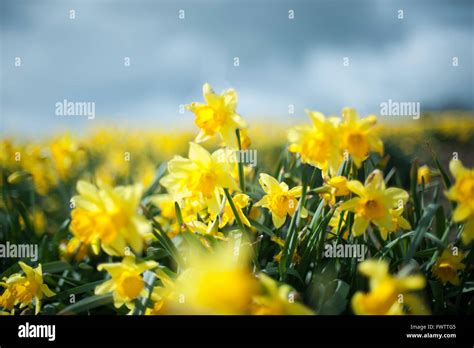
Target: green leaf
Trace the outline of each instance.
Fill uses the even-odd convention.
[[[284,246],[282,252],[282,254],[279,265],[280,281],[285,281],[286,279],[287,268],[288,268],[292,261],[293,254],[296,247],[297,235],[296,228],[296,224],[297,214],[294,214],[291,220]],[[301,204],[301,200],[298,204],[299,205]]]
[[[110,304],[113,302],[113,297],[112,293],[101,295],[95,295],[86,298],[78,302],[68,306],[58,313],[58,315],[62,315],[75,314],[81,313],[91,309]]]
[[[336,315],[340,314],[345,310],[348,303],[348,299],[347,299],[350,289],[349,284],[339,279],[335,279],[326,286],[325,293],[326,297],[324,302],[321,307],[317,313],[323,315]]]
[[[429,248],[427,249],[416,251],[414,256],[416,257],[425,258],[430,257],[432,256],[435,251],[436,253],[437,248]]]
[[[434,310],[434,314],[439,313],[444,309],[444,292],[443,287],[438,281],[430,280],[429,282],[432,293],[434,299],[434,303],[435,307]]]
[[[324,247],[324,242],[326,239],[326,230],[329,223],[334,212],[333,208],[326,215],[322,215],[323,207],[323,203],[321,200],[320,204],[310,225],[306,243],[302,246],[301,251],[301,259],[300,263],[298,267],[299,272],[304,276],[307,272],[309,268],[310,263],[316,260],[320,260],[322,256],[322,251]],[[319,222],[316,226],[312,227],[318,220]]]
[[[173,242],[163,230],[159,224],[154,220],[152,231],[153,235],[157,238],[158,242],[170,255],[177,264],[181,267],[184,265],[184,262],[176,247]]]
[[[71,265],[67,262],[63,261],[53,261],[42,265],[42,269],[43,273],[58,273],[68,269],[68,270],[72,269]]]
[[[97,281],[85,284],[72,288],[66,290],[56,294],[56,295],[50,298],[48,298],[48,301],[53,301],[57,299],[61,299],[74,294],[75,295],[85,293],[95,289],[95,287],[103,283],[106,280],[101,280]]]
[[[250,224],[258,230],[265,233],[266,234],[271,237],[275,235],[274,234],[272,230],[266,226],[265,226],[254,220],[250,219],[249,220]]]
[[[55,261],[43,264],[42,263],[42,268],[43,274],[46,273],[58,273],[63,271],[67,269],[72,269],[71,265],[67,262],[63,261]],[[16,263],[7,269],[1,274],[0,275],[0,279],[10,276],[10,275],[21,271],[21,269],[18,263]]]
[[[144,193],[142,197],[142,198],[147,197],[151,195],[155,192],[159,185],[159,182],[166,172],[167,170],[167,162],[163,162],[157,169],[153,180],[151,184]]]
[[[413,258],[425,234],[430,227],[436,213],[440,206],[439,204],[430,204],[421,218],[414,232],[414,235],[405,258],[405,262],[407,262]]]
[[[443,235],[445,230],[446,230],[446,220],[445,216],[444,209],[441,205],[438,210],[436,212],[436,227],[435,231],[438,238],[442,238]]]
[[[448,189],[451,185],[451,183],[448,175],[443,167],[442,167],[437,158],[434,154],[433,157],[433,158],[436,165],[441,174],[445,188]]]
[[[413,200],[414,205],[415,217],[415,224],[416,222],[417,224],[420,219],[422,213],[421,210],[422,209],[421,202],[421,198],[422,194],[419,194],[417,187],[418,187],[417,183],[417,179],[418,165],[416,160],[414,160],[412,164],[412,165],[410,173],[410,180],[411,196]]]
[[[170,256],[170,254],[167,249],[162,248],[148,247],[146,251],[146,258],[152,260],[159,260],[164,258]]]

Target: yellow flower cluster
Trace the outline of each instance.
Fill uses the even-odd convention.
[[[237,101],[237,93],[232,89],[227,90],[218,96],[207,82],[203,87],[203,96],[206,103],[205,104],[194,102],[187,106],[187,109],[193,112],[196,116],[195,123],[200,128],[200,132],[196,138],[196,142],[202,142],[207,140],[215,135],[219,135],[224,145],[234,149],[239,149],[235,133],[236,129],[243,129],[247,128],[247,124],[240,115],[236,113]]]
[[[370,292],[366,293],[360,292],[355,293],[352,299],[352,307],[355,314],[362,315],[400,315],[406,313],[422,315],[429,314],[429,311],[420,298],[411,292],[423,289],[426,282],[424,277],[420,275],[401,276],[393,277],[389,272],[389,266],[387,262],[383,261],[367,260],[359,265],[358,271],[370,279]]]
[[[157,263],[153,261],[148,261],[137,264],[133,255],[129,255],[124,257],[120,263],[115,263],[101,264],[96,268],[100,271],[105,270],[110,274],[111,278],[95,288],[95,294],[100,295],[112,292],[115,307],[119,308],[126,304],[127,309],[134,310],[134,301],[140,296],[146,295],[145,284],[141,274],[146,271],[158,267]]]
[[[150,222],[137,213],[142,194],[142,188],[140,184],[132,186],[120,186],[113,189],[105,186],[100,188],[80,180],[77,185],[78,195],[72,198],[74,208],[71,214],[71,231],[74,237],[71,242],[75,244],[75,239],[87,245],[91,245],[97,255],[100,247],[109,255],[124,255],[130,246],[136,253],[141,253],[151,231]]]
[[[353,108],[343,108],[341,117],[326,117],[317,111],[307,111],[312,124],[292,127],[287,133],[288,151],[274,172],[276,147],[262,129],[258,132],[263,151],[271,165],[249,166],[237,157],[243,151],[252,151],[247,122],[237,113],[237,93],[231,88],[217,95],[207,83],[203,87],[204,103],[194,102],[185,107],[194,114],[199,134],[102,129],[84,138],[75,138],[69,134],[36,144],[19,145],[7,140],[0,141],[0,187],[6,199],[0,201],[1,217],[8,214],[17,235],[32,229],[35,240],[43,233],[61,233],[56,244],[61,258],[80,267],[92,264],[104,277],[93,293],[113,300],[115,309],[151,315],[172,314],[253,314],[257,315],[314,314],[320,309],[306,301],[310,291],[309,280],[319,289],[325,288],[316,275],[318,268],[331,262],[319,253],[328,239],[336,245],[353,247],[357,243],[368,249],[369,260],[358,263],[358,271],[369,280],[367,285],[354,289],[350,307],[355,315],[430,314],[430,309],[420,296],[428,279],[448,287],[462,287],[467,280],[467,246],[474,240],[474,170],[465,168],[459,160],[452,160],[449,167],[454,180],[444,195],[454,203],[452,216],[446,215],[446,233],[456,229],[456,242],[448,247],[447,238],[435,235],[430,227],[423,235],[423,251],[415,256],[425,274],[408,274],[399,262],[414,242],[420,220],[426,211],[423,193],[437,185],[442,169],[413,165],[412,197],[382,174],[389,158],[377,159],[385,153],[375,114],[361,118]],[[35,314],[40,312],[42,299],[55,295],[43,281],[42,265],[32,268],[20,261],[21,272],[5,278],[1,281],[0,314],[15,314],[18,309],[35,307]],[[346,270],[335,275],[345,304],[351,291],[343,292],[356,276]],[[14,206],[25,191],[33,202],[26,208]],[[299,281],[302,285],[305,303],[293,287]],[[304,175],[309,166],[315,167],[311,181]],[[465,251],[458,250],[459,239],[466,247]],[[345,267],[351,262],[341,261],[338,266]],[[64,285],[56,283],[56,291]]]
[[[44,296],[50,297],[55,295],[43,281],[42,265],[40,265],[36,268],[31,267],[20,261],[19,264],[24,274],[18,273],[14,274],[0,282],[0,285],[5,289],[3,293],[0,297],[0,307],[14,314],[14,309],[18,304],[20,309],[30,306],[35,305],[35,314],[39,314],[41,307],[41,301]]]
[[[457,248],[451,248],[451,250],[447,249],[443,251],[441,255],[433,266],[432,271],[434,276],[442,281],[443,285],[448,282],[456,286],[460,284],[460,279],[458,273],[459,270],[465,269],[465,265],[461,262],[465,256],[463,252],[457,250]]]
[[[352,192],[358,196],[342,203],[340,210],[348,210],[355,213],[354,225],[352,227],[352,232],[354,236],[359,236],[363,234],[371,223],[377,226],[381,233],[382,238],[386,240],[389,232],[394,232],[400,229],[410,229],[411,227],[408,221],[402,216],[404,205],[408,199],[408,193],[402,189],[396,188],[386,188],[382,173],[377,170],[369,175],[364,185],[360,182],[356,180],[352,180],[347,183],[347,188]]]
[[[240,248],[227,244],[219,248],[210,254],[194,249],[190,257],[188,266],[175,280],[159,269],[155,272],[164,286],[155,287],[151,297],[154,303],[153,307],[148,310],[147,314],[153,315],[162,314],[218,314],[222,315],[235,314],[278,315],[287,314],[306,315],[315,313],[297,301],[295,291],[288,285],[281,285],[263,273],[254,276],[249,266],[249,251],[244,248]]]
[[[258,216],[257,208],[246,211],[251,198],[240,191],[235,150],[239,148],[247,148],[250,142],[243,129],[247,125],[236,112],[237,98],[235,91],[229,90],[219,96],[206,84],[203,91],[206,104],[192,103],[187,108],[196,114],[196,124],[202,129],[195,142],[190,142],[188,157],[175,156],[168,163],[168,172],[159,182],[169,192],[151,195],[148,200],[161,211],[156,220],[167,228],[169,237],[174,237],[185,230],[204,236],[211,236],[223,243],[211,248],[202,238],[204,249],[194,248],[188,251],[184,267],[174,279],[162,271],[155,262],[135,263],[135,258],[127,254],[127,247],[139,255],[146,244],[150,225],[137,213],[142,192],[140,185],[112,188],[102,184],[98,187],[80,180],[77,186],[78,195],[72,198],[75,206],[72,212],[71,231],[75,237],[69,243],[79,242],[92,246],[97,254],[100,246],[109,255],[124,256],[122,262],[98,265],[98,270],[106,270],[112,278],[96,288],[95,294],[113,293],[114,305],[118,308],[124,305],[133,311],[135,301],[146,293],[142,275],[144,271],[153,269],[163,285],[155,287],[151,295],[153,306],[147,310],[147,314],[312,314],[311,310],[294,300],[295,291],[287,285],[280,285],[264,274],[254,275],[249,264],[249,252],[244,248],[230,246],[230,241],[219,230],[238,221],[250,229],[250,218]],[[279,228],[285,221],[287,214],[291,216],[296,212],[297,200],[301,195],[300,185],[292,189],[266,174],[261,174],[260,182],[266,194],[254,207],[264,206],[272,212],[274,224]],[[211,153],[197,143],[208,139],[217,134],[226,146]],[[178,207],[182,226],[178,220],[176,203]],[[235,251],[242,254],[236,258]],[[241,136],[237,137],[237,128]]]
[[[468,244],[474,240],[474,169],[466,169],[459,160],[451,160],[449,167],[451,172],[455,179],[455,182],[445,195],[450,199],[456,202],[457,206],[453,213],[453,220],[456,222],[466,221],[462,237],[463,243]]]
[[[342,112],[342,119],[334,117],[326,118],[320,112],[308,111],[308,113],[312,122],[312,126],[299,126],[295,127],[288,132],[288,139],[290,143],[288,150],[299,154],[303,163],[307,163],[321,169],[325,175],[331,176],[335,176],[342,161],[345,156],[350,155],[357,167],[361,167],[362,162],[368,157],[370,150],[383,155],[383,145],[382,141],[377,134],[376,123],[376,115],[370,115],[363,119],[360,119],[356,111],[350,108],[345,108]]]

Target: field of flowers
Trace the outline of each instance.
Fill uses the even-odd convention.
[[[103,128],[79,137],[70,134],[35,142],[6,139],[0,140],[0,314],[121,314],[125,315],[202,314],[310,315],[315,314],[397,315],[402,314],[474,314],[473,240],[474,236],[474,174],[472,156],[474,117],[471,113],[423,114],[419,122],[379,124],[376,115],[359,116],[355,109],[343,108],[341,116],[331,117],[309,110],[307,123],[290,129],[278,125],[250,127],[237,112],[237,93],[232,89],[216,94],[207,83],[203,88],[204,100],[186,105],[200,132],[130,131]],[[36,251],[36,255],[25,257],[19,254],[22,245]]]

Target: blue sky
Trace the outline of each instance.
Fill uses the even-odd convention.
[[[439,110],[453,108],[474,109],[474,1],[446,0],[391,1],[375,0],[348,1],[320,0],[289,1],[208,0],[178,1],[120,0],[116,1],[2,0],[0,13],[1,29],[1,126],[3,135],[42,135],[66,129],[80,130],[102,124],[144,128],[178,126],[192,123],[193,115],[179,113],[179,105],[201,99],[202,84],[207,81],[218,91],[234,86],[239,96],[238,111],[251,122],[281,120],[302,121],[306,107],[335,115],[345,106],[355,106],[362,114],[379,112],[379,105],[387,99],[420,102],[422,110]],[[78,117],[59,117],[55,115],[55,103],[64,99],[96,103],[96,117],[93,121]],[[295,104],[295,115],[288,115],[288,104]],[[15,57],[22,58],[22,67],[14,67]],[[179,9],[185,10],[185,20],[178,19]],[[452,67],[452,57],[458,57],[459,66]],[[77,17],[71,21],[68,13],[74,9]],[[234,67],[234,57],[240,57],[240,67]],[[124,67],[124,57],[130,57],[131,65]],[[295,19],[288,19],[288,10],[294,10]],[[349,58],[349,67],[343,66],[344,56]],[[405,16],[401,21],[397,16],[400,8]]]

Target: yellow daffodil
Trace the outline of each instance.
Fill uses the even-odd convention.
[[[176,218],[175,203],[172,196],[169,194],[160,194],[158,195],[154,195],[150,198],[150,202],[160,209],[160,215],[164,218],[169,219],[171,220]]]
[[[134,307],[133,301],[139,297],[146,295],[145,283],[142,277],[142,273],[157,267],[157,263],[153,261],[148,261],[137,264],[133,255],[128,255],[123,258],[122,262],[118,263],[113,263],[101,264],[96,268],[100,271],[105,270],[110,274],[111,279],[99,285],[95,289],[95,294],[100,295],[113,292],[114,307],[119,308],[125,304],[129,309],[133,309]]]
[[[15,152],[17,152],[16,146],[13,143],[11,139],[0,139],[0,166],[8,168],[12,168],[16,167],[15,158]]]
[[[242,246],[236,256],[235,247],[229,243],[220,247],[211,254],[195,250],[190,253],[188,266],[178,277],[174,282],[172,289],[172,295],[167,295],[169,299],[166,306],[169,314],[249,314],[252,298],[258,291],[258,284],[250,269],[248,262],[248,254]]]
[[[240,136],[241,148],[244,150],[249,148],[251,144],[251,139],[248,134],[248,129],[246,128],[242,129],[240,129]]]
[[[85,244],[91,244],[95,253],[98,253],[100,244],[104,251],[110,255],[124,255],[129,245],[136,253],[141,253],[151,230],[150,223],[143,216],[138,214],[138,210],[143,189],[141,185],[127,186],[120,186],[113,189],[106,187],[99,188],[84,181],[78,181],[77,186],[78,196],[73,197],[73,201],[76,207],[71,213],[72,219],[70,228],[74,236]]]
[[[274,242],[280,246],[281,248],[280,252],[273,257],[273,259],[274,261],[279,263],[283,254],[283,248],[285,244],[285,240],[281,238],[274,235],[271,237],[271,241]],[[292,261],[294,264],[298,264],[301,260],[301,256],[297,253],[295,252],[293,256]]]
[[[162,286],[156,286],[154,287],[150,297],[153,302],[152,306],[146,309],[145,314],[148,315],[152,315],[173,314],[173,306],[171,305],[175,298],[176,297],[175,292],[175,280],[170,277],[167,273],[162,270],[158,268],[154,271],[162,284]],[[185,300],[181,294],[179,300]]]
[[[224,240],[226,239],[223,233],[218,230],[219,229],[218,225],[216,221],[208,220],[207,224],[203,222],[198,220],[193,221],[185,222],[186,227],[188,228],[190,232],[198,234],[205,236],[211,236],[217,239]],[[208,247],[208,242],[203,238],[201,241],[205,247]]]
[[[386,240],[389,233],[394,232],[395,232],[401,229],[406,230],[410,230],[411,226],[408,220],[407,220],[402,216],[403,212],[404,211],[403,206],[398,206],[400,207],[394,209],[390,209],[389,212],[392,218],[392,227],[391,229],[386,227],[380,227],[380,232],[383,239]]]
[[[55,167],[61,179],[67,179],[68,177],[81,169],[80,165],[84,162],[85,154],[83,150],[79,146],[77,142],[72,138],[70,134],[66,133],[66,134],[60,137],[53,140],[50,146],[51,154],[52,159]]]
[[[236,110],[237,104],[237,93],[232,89],[228,89],[218,96],[207,82],[203,87],[203,96],[206,103],[205,104],[194,102],[186,106],[188,110],[192,111],[196,115],[195,123],[201,130],[195,141],[200,142],[205,141],[217,134],[219,134],[224,144],[232,148],[237,149],[238,147],[235,129],[243,129],[248,126],[241,116],[237,114]]]
[[[335,211],[328,224],[331,228],[331,233],[327,235],[328,240],[329,239],[337,237],[337,233],[339,228],[343,231],[345,229],[348,215],[349,211],[342,211],[339,206]],[[342,236],[343,239],[347,239],[349,235],[349,231],[347,229]]]
[[[453,220],[456,222],[466,221],[462,237],[463,244],[469,244],[474,238],[474,169],[466,169],[459,160],[452,160],[449,165],[450,170],[455,179],[453,186],[447,191],[446,196],[457,203],[457,206],[453,213]]]
[[[417,173],[417,182],[420,186],[423,181],[425,185],[429,183],[431,179],[431,172],[429,167],[425,165],[420,167],[419,166]]]
[[[458,253],[453,253],[453,250],[446,249],[442,253],[433,266],[432,270],[433,274],[436,278],[440,279],[443,284],[450,283],[453,285],[457,286],[461,283],[458,275],[458,271],[465,269],[465,265],[462,262],[464,255],[461,251],[456,252]]]
[[[290,143],[288,151],[300,154],[303,163],[307,163],[319,168],[325,173],[331,172],[332,176],[336,174],[340,163],[342,159],[338,146],[339,142],[338,122],[338,118],[330,118],[326,119],[322,113],[311,111],[307,111],[312,121],[312,126],[298,126],[291,129],[288,133],[288,139]]]
[[[35,314],[39,313],[41,306],[41,301],[44,296],[50,297],[55,295],[43,281],[42,267],[40,263],[36,268],[33,268],[20,261],[19,264],[24,274],[24,275],[18,273],[11,276],[2,283],[0,283],[6,289],[0,298],[0,306],[10,311],[15,305],[20,304],[20,308],[30,305],[34,300],[35,306]]]
[[[59,246],[61,258],[65,260],[69,260],[73,259],[77,261],[81,261],[85,259],[88,253],[89,248],[88,244],[82,242],[77,237],[73,237],[68,241],[63,241]]]
[[[356,180],[352,180],[347,183],[347,188],[358,196],[345,202],[340,206],[341,210],[348,210],[355,213],[355,218],[352,230],[353,236],[359,236],[363,234],[371,222],[384,231],[394,231],[396,227],[393,214],[397,214],[398,210],[394,213],[393,209],[401,207],[407,202],[409,196],[407,192],[398,188],[386,188],[383,177],[382,172],[377,170],[369,175],[364,185],[360,182]],[[405,224],[401,219],[397,220],[398,215],[395,215],[395,220]],[[382,237],[386,238],[387,234],[383,232]]]
[[[149,200],[152,203],[160,209],[160,215],[154,217],[162,226],[167,233],[167,235],[171,238],[186,230],[183,225],[182,227],[177,220],[175,208],[175,202],[171,194],[160,194],[151,196]],[[180,203],[181,216],[185,225],[194,233],[202,233],[207,230],[207,225],[197,219],[201,218],[207,214],[207,208],[205,202],[202,200],[191,197],[182,200],[181,205]]]
[[[40,210],[36,208],[32,212],[28,217],[29,217],[29,222],[31,223],[34,230],[35,234],[39,236],[43,234],[45,232],[46,226],[46,217],[43,211]],[[23,216],[20,216],[20,221],[19,221],[22,228],[26,228],[27,224],[26,224]]]
[[[360,167],[362,163],[367,157],[370,151],[373,151],[383,155],[383,142],[376,133],[375,127],[377,119],[375,115],[370,115],[363,119],[360,119],[355,109],[349,108],[344,108],[342,114],[344,122],[340,125],[341,139],[342,139],[341,146],[342,151],[347,151],[351,156],[355,164]]]
[[[41,195],[47,195],[51,189],[57,186],[58,182],[58,177],[57,172],[51,164],[50,159],[45,151],[43,146],[35,144],[30,144],[21,150],[22,155],[21,163],[22,169],[32,175],[36,191]]]
[[[248,206],[249,200],[249,196],[240,193],[231,198],[237,211],[239,217],[243,224],[250,227],[250,223],[248,219],[243,212],[243,209]],[[226,200],[220,219],[219,224],[219,228],[222,228],[228,224],[233,224],[235,220],[235,216],[228,200]],[[216,215],[212,216],[213,221],[216,217]]]
[[[260,272],[259,277],[260,284],[263,288],[263,293],[253,297],[252,314],[259,315],[311,315],[315,313],[295,299],[296,292],[291,287],[286,284],[279,286],[277,282],[270,277]]]
[[[260,174],[259,182],[261,186],[266,194],[260,201],[255,204],[255,206],[263,206],[271,211],[273,224],[277,228],[281,227],[285,222],[287,215],[293,216],[297,207],[298,199],[302,194],[302,188],[300,185],[295,187],[290,190],[287,184],[283,182],[279,183],[275,178],[267,174],[264,173]]]
[[[359,264],[358,271],[370,279],[370,290],[368,293],[356,292],[352,299],[352,308],[355,314],[360,315],[399,315],[407,313],[414,314],[429,314],[428,309],[418,297],[409,292],[424,289],[426,283],[425,278],[421,275],[415,275],[395,277],[389,273],[389,264],[382,260],[368,260]]]
[[[334,206],[336,202],[336,197],[347,196],[350,192],[347,187],[348,179],[343,176],[335,176],[333,177],[325,177],[325,181],[324,186],[328,189],[328,193],[322,193],[321,195],[326,205],[328,202],[330,206]]]
[[[0,283],[5,288],[4,292],[0,295],[0,307],[8,311],[12,311],[18,300],[18,290],[19,286],[12,284],[8,285],[5,283]]]
[[[212,155],[202,147],[195,143],[190,143],[188,158],[184,158],[179,156],[174,157],[168,164],[168,168],[169,174],[161,179],[160,183],[164,186],[173,197],[175,201],[180,201],[185,198],[191,198],[205,201],[211,212],[218,213],[220,206],[220,198],[219,188],[228,188],[234,190],[238,190],[237,184],[231,174],[230,165],[227,161],[222,159],[228,158],[224,153],[228,150],[222,149],[215,151]]]
[[[156,169],[154,164],[147,161],[142,161],[136,166],[136,170],[135,170],[133,175],[134,181],[140,183],[145,187],[147,187],[152,183],[155,176],[155,171]]]

